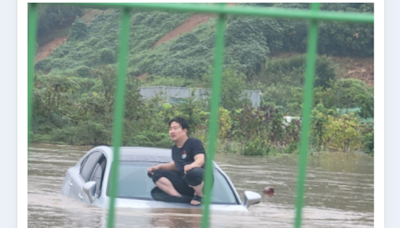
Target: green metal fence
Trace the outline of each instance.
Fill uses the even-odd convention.
[[[294,227],[301,228],[302,211],[303,203],[309,141],[310,119],[312,104],[312,96],[318,36],[318,21],[338,21],[374,23],[374,14],[369,14],[319,11],[320,3],[311,3],[311,10],[305,10],[268,8],[261,7],[227,6],[225,4],[181,4],[159,3],[80,3],[87,7],[113,7],[122,9],[120,43],[118,61],[118,68],[112,142],[114,149],[114,158],[111,170],[111,185],[109,211],[107,223],[108,228],[114,227],[115,217],[115,199],[118,186],[119,148],[121,144],[123,130],[125,82],[127,64],[129,37],[129,11],[133,8],[141,8],[147,10],[168,10],[180,12],[214,13],[218,15],[216,27],[216,44],[214,52],[214,68],[211,99],[211,104],[207,154],[205,177],[205,184],[202,221],[200,227],[205,228],[209,227],[209,220],[211,197],[211,182],[212,168],[211,164],[214,157],[218,127],[218,113],[220,98],[224,45],[225,25],[225,15],[258,16],[279,18],[306,19],[310,24],[309,29],[304,91],[304,102],[303,107],[297,189],[295,206],[296,212]],[[29,132],[31,120],[33,79],[34,75],[34,62],[36,38],[37,16],[37,3],[28,3],[28,146],[29,144]]]

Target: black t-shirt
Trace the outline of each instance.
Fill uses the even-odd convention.
[[[183,176],[184,174],[184,166],[190,164],[194,161],[194,157],[198,154],[204,154],[205,156],[205,151],[202,143],[199,139],[193,138],[188,138],[187,140],[181,148],[178,148],[175,144],[172,148],[172,158],[175,163],[175,165],[177,168],[179,173]],[[204,167],[204,163],[202,167],[203,169]]]

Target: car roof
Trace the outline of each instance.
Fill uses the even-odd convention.
[[[138,161],[159,162],[170,162],[172,161],[171,154],[171,149],[158,148],[144,147],[120,147],[120,161]]]
[[[125,161],[146,162],[150,162],[167,163],[172,161],[171,154],[171,149],[162,148],[142,147],[138,147],[124,146],[119,148],[120,161]],[[102,150],[109,158],[113,158],[113,146],[97,146],[91,150]]]
[[[164,148],[144,147],[140,147],[122,146],[124,147],[120,147],[120,161],[131,161],[150,162],[167,163],[172,161],[171,150],[171,149]],[[95,148],[103,150],[109,157],[113,157],[113,147],[109,146],[99,146]],[[216,166],[215,162],[213,162],[214,166]]]
[[[123,155],[146,155],[161,156],[165,156],[170,157],[171,155],[171,149],[161,148],[143,147],[120,147],[120,154]]]

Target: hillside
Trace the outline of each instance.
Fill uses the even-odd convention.
[[[358,57],[331,57],[333,61],[337,64],[337,74],[338,78],[355,78],[363,81],[368,85],[373,87],[374,81],[374,64],[373,57],[362,58]],[[196,14],[189,17],[169,32],[164,35],[151,45],[151,49],[155,49],[160,45],[164,43],[178,38],[191,32],[200,25],[209,22],[210,18],[213,18],[213,15]],[[55,34],[51,34],[56,37],[51,41],[42,45],[38,48],[35,60],[37,62],[44,59],[53,53],[55,49],[67,41],[68,34],[62,33],[57,38],[57,30]],[[99,15],[110,14],[115,12],[111,9],[104,11],[93,9],[85,11],[84,15],[77,19],[82,19],[88,27],[94,19]],[[296,54],[292,52],[287,52],[285,53],[275,54],[271,55],[271,58],[285,58]],[[146,72],[142,72],[138,77],[143,80],[150,73]]]

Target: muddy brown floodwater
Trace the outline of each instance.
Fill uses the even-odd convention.
[[[357,153],[324,153],[317,156],[309,156],[303,213],[303,227],[313,227],[317,228],[330,227],[349,227],[353,228],[374,226],[374,169],[372,157]],[[215,159],[221,168],[227,173],[243,200],[243,191],[249,190],[261,193],[266,186],[272,186],[276,189],[274,197],[263,196],[261,203],[250,207],[250,214],[211,214],[211,227],[293,227],[297,172],[297,158],[284,156],[280,157],[247,157],[229,154],[216,154]],[[76,200],[61,195],[61,188],[65,171],[76,163],[90,148],[86,147],[43,145],[30,145],[29,149],[28,200],[28,227],[107,227],[107,210],[90,206]],[[199,227],[201,222],[201,215],[198,210],[186,209],[153,210],[147,211],[122,208],[116,208],[116,227]]]

